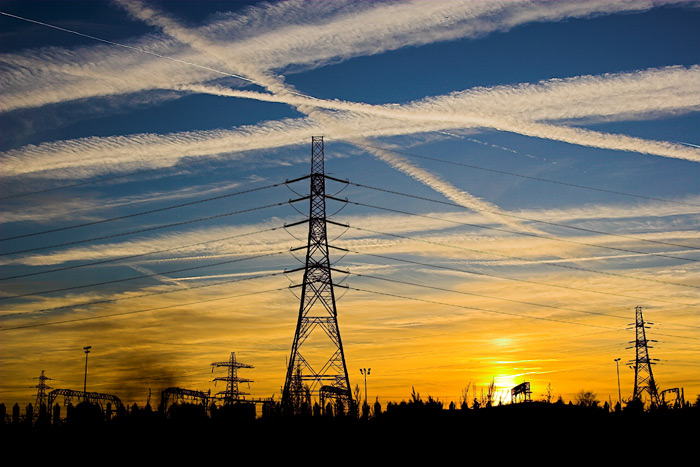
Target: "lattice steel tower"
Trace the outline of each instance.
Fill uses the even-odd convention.
[[[305,222],[309,224],[306,260],[304,270],[301,292],[299,314],[283,391],[282,404],[286,409],[298,407],[307,394],[306,384],[310,393],[318,391],[321,402],[331,399],[336,403],[336,408],[351,408],[353,404],[345,358],[337,320],[337,312],[329,256],[329,247],[327,239],[327,222],[334,223],[326,219],[325,199],[324,146],[323,137],[312,137],[311,155],[310,194],[309,220],[289,225],[296,225]],[[313,359],[302,356],[301,348],[314,331],[322,337],[321,330],[330,341],[330,351],[327,346],[312,346]]]
[[[641,401],[645,392],[649,395],[652,405],[658,405],[659,399],[657,388],[653,375],[651,365],[656,364],[649,359],[648,342],[656,342],[652,340],[647,340],[645,333],[645,324],[642,313],[642,307],[636,306],[636,320],[635,324],[636,332],[636,340],[631,342],[636,350],[636,358],[634,362],[635,379],[633,399]]]
[[[212,363],[212,373],[214,368],[225,367],[228,369],[226,377],[216,377],[213,381],[226,381],[226,390],[216,394],[217,396],[221,396],[224,401],[224,404],[230,404],[240,400],[240,396],[249,394],[239,391],[239,383],[249,383],[254,381],[247,379],[238,377],[238,369],[245,368],[255,368],[251,365],[245,364],[237,362],[235,352],[231,352],[229,361],[225,362],[216,362]]]
[[[45,376],[45,372],[43,369],[40,376],[34,379],[39,379],[39,384],[34,388],[37,388],[37,393],[34,411],[35,418],[38,417],[42,405],[48,404],[47,390],[52,388],[46,384],[46,380],[51,380],[51,378]],[[46,410],[49,410],[48,406]]]

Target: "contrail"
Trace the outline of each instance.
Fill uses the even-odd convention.
[[[342,126],[342,123],[328,119],[324,113],[318,110],[330,107],[335,110],[354,110],[358,109],[373,110],[372,106],[341,101],[328,102],[298,93],[293,87],[285,83],[278,77],[267,74],[261,70],[257,70],[254,64],[237,64],[249,73],[253,73],[256,78],[272,95],[250,92],[243,92],[246,97],[274,100],[293,105],[298,110],[326,127]],[[525,226],[519,222],[501,215],[502,210],[496,206],[466,192],[461,190],[439,177],[415,166],[397,155],[371,148],[369,152],[392,167],[408,175],[459,204],[463,206],[481,213],[493,219],[521,230],[531,231],[536,230]],[[201,52],[210,54],[228,66],[228,57],[215,45],[179,25],[172,19],[138,3],[124,4],[130,13],[151,25],[159,27],[167,34],[194,47]],[[367,147],[367,141],[362,139],[363,147]],[[393,117],[392,112],[382,115]],[[356,138],[346,139],[351,143]],[[197,90],[197,85],[189,88]],[[228,92],[220,89],[221,94]],[[230,90],[236,96],[236,91]]]
[[[218,74],[230,77],[234,77],[243,80],[256,84],[254,81],[244,76],[218,70],[191,62],[178,59],[140,48],[108,40],[94,36],[82,33],[50,24],[23,17],[0,11],[0,14],[17,19],[62,31],[112,45],[155,56],[159,58],[199,68]]]
[[[482,2],[453,0],[449,2],[420,1],[390,2],[314,2],[314,21],[309,21],[308,3],[299,1],[269,3],[218,19],[199,28],[203,36],[226,38],[226,47],[220,47],[220,55],[230,58],[225,63],[257,63],[262,70],[279,70],[289,66],[316,67],[360,56],[376,55],[391,50],[465,38],[477,38],[499,31],[507,31],[520,25],[536,22],[551,22],[624,12],[641,12],[666,4],[677,4],[675,0],[636,1],[562,0],[555,2],[492,1]],[[83,98],[125,94],[157,89],[164,84],[172,85],[206,81],[223,76],[231,76],[251,82],[251,76],[243,73],[230,73],[198,63],[199,55],[178,49],[176,45],[148,38],[137,48],[7,13],[5,15],[132,51],[136,51],[197,67],[201,77],[165,67],[160,61],[141,61],[136,54],[86,49],[71,51],[64,49],[43,49],[23,55],[4,54],[2,111],[37,106]],[[90,69],[108,75],[98,80],[85,78]],[[130,2],[117,2],[127,9],[139,9]],[[32,81],[26,82],[27,72],[31,73]]]
[[[606,149],[635,152],[671,158],[700,162],[700,152],[687,149],[671,142],[657,141],[590,130],[582,128],[527,121],[520,121],[497,115],[490,115],[448,112],[434,106],[432,110],[422,110],[420,103],[407,106],[376,106],[345,101],[319,99],[306,96],[284,96],[246,91],[240,91],[213,86],[199,85],[182,85],[180,89],[213,94],[223,96],[238,97],[284,103],[300,108],[306,106],[330,110],[352,111],[387,118],[444,124],[444,128],[489,128],[544,139],[554,140],[584,146]]]
[[[684,142],[674,141],[675,143],[684,145],[697,148],[700,148],[700,146],[698,145],[693,144]]]

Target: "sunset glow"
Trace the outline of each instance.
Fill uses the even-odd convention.
[[[292,181],[309,174],[311,136],[325,138],[328,238],[340,329],[351,386],[365,393],[360,368],[372,368],[367,380],[368,401],[402,401],[415,390],[444,402],[479,399],[493,383],[496,401],[510,402],[510,388],[529,381],[533,399],[573,399],[580,390],[594,391],[601,403],[618,401],[617,358],[623,399],[632,396],[636,306],[642,306],[659,389],[682,388],[690,401],[700,394],[700,99],[700,3],[695,1],[613,2],[565,0],[555,2],[421,1],[138,2],[134,1],[50,2],[2,0],[0,22],[1,312],[0,403],[34,402],[36,379],[44,369],[52,387],[83,389],[86,345],[91,345],[87,387],[142,406],[151,393],[173,386],[217,392],[210,363],[227,359],[231,351],[255,368],[244,370],[252,397],[280,397],[299,311],[299,288],[308,233],[308,202],[309,180]],[[309,360],[322,359],[325,335],[305,343]]]

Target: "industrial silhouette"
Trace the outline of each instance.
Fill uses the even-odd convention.
[[[222,381],[226,383],[226,389],[217,393],[216,396],[221,396],[225,404],[231,404],[240,401],[240,396],[250,394],[239,391],[239,383],[249,383],[254,381],[247,379],[238,377],[238,369],[244,368],[249,369],[255,368],[251,365],[241,363],[236,360],[235,352],[231,352],[229,361],[223,362],[216,362],[212,363],[212,371],[216,368],[227,367],[227,376],[214,378],[214,382]]]
[[[646,339],[646,324],[654,324],[644,322],[641,305],[635,308],[636,319],[635,322],[636,340],[629,342],[634,344],[636,355],[634,362],[635,382],[634,381],[633,399],[643,402],[645,393],[649,396],[651,404],[659,405],[659,397],[656,384],[653,376],[652,367],[655,363],[650,359],[648,349],[652,347],[647,343],[656,341]]]
[[[311,154],[311,175],[300,179],[310,178],[310,195],[295,201],[309,200],[309,219],[292,225],[309,222],[305,267],[297,270],[304,270],[298,319],[289,360],[282,398],[282,406],[287,410],[294,407],[300,407],[303,400],[308,398],[306,392],[313,393],[318,392],[321,405],[326,410],[326,402],[333,402],[332,407],[341,411],[345,408],[352,408],[353,402],[340,332],[338,327],[336,303],[329,256],[329,247],[327,239],[327,225],[326,204],[324,162],[324,141],[321,137],[312,137]],[[301,350],[303,345],[313,332],[318,334],[322,331],[331,343],[330,356],[322,360],[311,361],[303,356]]]
[[[251,394],[241,391],[240,384],[254,382],[237,374],[239,369],[253,369],[252,365],[239,362],[235,352],[231,352],[228,360],[211,363],[211,371],[225,367],[227,375],[215,377],[212,381],[226,383],[225,389],[212,395],[211,391],[174,387],[163,388],[158,409],[152,410],[149,397],[144,407],[124,405],[117,395],[87,392],[87,356],[91,347],[85,347],[84,390],[54,389],[46,384],[51,379],[41,372],[34,406],[27,405],[23,421],[19,405],[15,404],[9,417],[4,404],[0,404],[0,422],[2,429],[21,434],[28,428],[71,430],[75,429],[100,433],[96,428],[109,426],[112,433],[129,433],[135,429],[144,435],[152,435],[154,430],[164,437],[171,433],[168,427],[187,428],[204,436],[219,430],[235,430],[239,441],[265,446],[270,435],[288,429],[290,419],[296,428],[317,425],[321,431],[331,425],[337,434],[357,433],[357,423],[371,432],[399,434],[405,437],[417,434],[448,437],[466,432],[471,436],[528,421],[531,432],[550,430],[552,426],[574,427],[581,432],[594,428],[600,433],[618,436],[620,432],[633,433],[641,415],[658,424],[657,435],[672,431],[664,429],[671,423],[676,431],[695,425],[700,409],[684,400],[683,387],[659,391],[652,372],[652,367],[646,330],[641,307],[636,307],[634,368],[635,378],[633,395],[624,408],[619,404],[613,411],[606,401],[602,407],[593,392],[581,391],[575,403],[551,402],[551,393],[545,401],[533,400],[530,382],[524,382],[510,389],[510,400],[494,399],[494,382],[478,401],[475,390],[473,401],[467,399],[468,386],[459,409],[453,401],[446,410],[442,402],[429,396],[424,401],[414,389],[408,401],[388,402],[384,411],[378,399],[370,409],[365,391],[365,408],[360,418],[352,393],[338,323],[334,288],[327,236],[327,223],[333,223],[326,215],[325,179],[339,180],[324,174],[324,137],[313,137],[311,148],[311,174],[286,183],[310,179],[310,194],[290,202],[309,200],[309,218],[284,227],[308,223],[308,240],[306,246],[305,266],[293,271],[304,271],[301,292],[298,317],[280,403],[272,398],[245,398]],[[311,351],[311,357],[301,352],[311,336],[322,339],[328,354],[321,359]],[[66,409],[65,417],[61,418],[60,396]],[[645,395],[649,400],[649,410],[645,411]]]

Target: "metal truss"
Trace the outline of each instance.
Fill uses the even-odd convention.
[[[634,361],[635,380],[633,396],[634,400],[642,401],[645,393],[649,396],[651,404],[657,406],[659,405],[659,398],[658,389],[654,380],[652,370],[652,366],[656,363],[650,359],[648,349],[652,347],[648,345],[648,342],[656,342],[653,340],[647,340],[645,333],[646,325],[654,323],[645,323],[642,314],[642,307],[637,305],[635,326],[636,332],[636,340],[631,342],[636,350],[636,357]]]
[[[337,312],[330,264],[327,231],[325,182],[323,137],[312,137],[309,207],[307,251],[301,293],[299,314],[290,356],[282,399],[283,406],[287,409],[297,410],[301,402],[308,399],[309,394],[326,388],[321,394],[326,398],[332,397],[340,402],[340,406],[350,407],[353,403],[344,353],[337,320]],[[314,368],[302,354],[301,349],[306,340],[314,333],[318,334],[322,330],[332,346],[331,355],[320,368]]]

